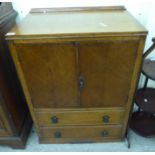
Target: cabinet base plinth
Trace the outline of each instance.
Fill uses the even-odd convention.
[[[32,128],[32,120],[29,114],[28,114],[23,125],[21,132],[18,136],[4,137],[0,137],[0,145],[7,145],[13,148],[14,149],[24,149],[26,144],[26,142],[30,133],[30,132]]]

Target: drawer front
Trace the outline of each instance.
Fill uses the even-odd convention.
[[[75,126],[69,127],[56,127],[50,128],[52,127],[42,128],[40,130],[40,139],[45,139],[50,140],[54,142],[67,142],[74,143],[83,142],[87,142],[100,141],[110,139],[120,139],[122,134],[122,126],[120,125],[109,125],[105,126],[81,126],[73,127]]]
[[[120,124],[123,122],[124,114],[124,110],[98,110],[94,111],[72,111],[46,112],[36,112],[36,117],[38,122],[41,127],[48,126],[55,126],[72,125],[94,125],[111,124]]]

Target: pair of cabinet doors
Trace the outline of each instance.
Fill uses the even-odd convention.
[[[112,107],[119,107],[124,106],[127,102],[129,92],[130,88],[132,75],[136,58],[138,45],[136,41],[130,40],[123,41],[122,40],[114,41],[95,41],[72,43],[39,43],[15,44],[16,48],[18,57],[26,82],[31,98],[34,108],[67,108]]]

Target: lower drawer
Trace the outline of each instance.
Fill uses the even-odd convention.
[[[121,139],[122,137],[122,127],[121,125],[117,125],[113,126],[112,125],[108,126],[107,125],[105,126],[85,126],[67,127],[55,127],[49,128],[51,127],[41,128],[40,131],[40,141],[44,143],[44,142],[51,143],[73,143],[90,142],[103,141],[117,139]]]

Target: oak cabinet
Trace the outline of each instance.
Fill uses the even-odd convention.
[[[6,37],[10,47],[12,58],[16,67],[20,81],[26,97],[39,137],[41,143],[66,143],[107,141],[116,140],[120,140],[124,138],[127,128],[130,111],[132,110],[132,101],[136,87],[141,65],[142,55],[145,39],[147,32],[144,27],[139,24],[123,7],[87,8],[51,9],[32,9],[28,16],[20,24],[15,26]],[[34,28],[33,24],[37,25]]]

